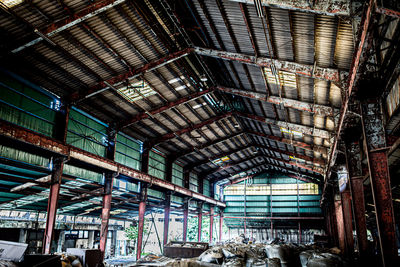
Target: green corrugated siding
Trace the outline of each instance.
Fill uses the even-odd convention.
[[[210,183],[208,179],[203,179],[203,194],[209,197],[210,197]]]
[[[183,187],[184,186],[183,167],[175,163],[173,163],[172,174],[172,183]]]
[[[1,145],[0,146],[0,153],[1,157],[5,157],[6,158],[25,162],[30,164],[48,168],[50,163],[50,159],[46,158],[26,152],[22,151],[9,147]]]
[[[41,92],[14,78],[0,72],[0,118],[13,123],[48,136],[53,136],[53,126],[56,114],[57,111],[51,108],[52,104],[54,107],[54,99]]]
[[[84,150],[97,155],[104,157],[106,152],[106,148],[105,141],[107,137],[106,130],[106,126],[98,122],[84,114],[75,109],[71,109],[69,116],[68,128],[67,137],[67,143]]]
[[[149,156],[149,169],[148,174],[156,177],[161,179],[165,179],[165,168],[166,170],[165,162],[165,158],[162,156],[158,154],[153,151],[150,151]]]
[[[157,198],[161,199],[165,199],[165,193],[160,192],[156,190],[151,189],[147,189],[147,194],[148,196]]]
[[[196,173],[190,172],[189,177],[189,189],[193,191],[198,192],[198,177]]]
[[[129,137],[121,133],[117,134],[116,142],[116,146],[115,161],[127,166],[133,168],[137,170],[140,170],[141,155],[140,154],[140,143]]]
[[[103,181],[103,175],[100,173],[98,173],[84,169],[70,165],[66,164],[64,164],[63,173],[69,175],[80,178],[99,183],[102,183]]]
[[[181,197],[177,197],[179,196],[172,195],[171,198],[171,202],[177,203],[179,204],[183,204],[183,198]]]

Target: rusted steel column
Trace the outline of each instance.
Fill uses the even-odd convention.
[[[173,165],[174,161],[174,160],[169,157],[167,157],[166,160],[166,165],[165,174],[166,172],[165,180],[168,182],[172,182]]]
[[[343,216],[342,205],[341,200],[339,195],[336,195],[334,204],[335,206],[336,223],[338,235],[338,239],[339,247],[343,254],[344,250],[345,252],[346,247],[345,232]]]
[[[103,202],[101,217],[100,243],[99,248],[100,249],[102,258],[104,259],[108,232],[109,219],[110,215],[112,196],[113,175],[111,173],[107,173],[105,179],[104,189]]]
[[[144,224],[145,211],[146,209],[147,193],[147,187],[145,186],[143,186],[141,192],[141,199],[139,205],[139,211],[138,230],[137,247],[137,251],[136,258],[138,261],[141,257],[142,247],[143,238]]]
[[[66,106],[62,106],[60,110],[56,113],[56,117],[55,120],[56,124],[53,128],[53,137],[58,140],[62,142],[64,144],[66,144],[67,131],[68,127],[70,108],[69,104]]]
[[[357,235],[357,243],[359,254],[359,259],[365,259],[367,256],[368,246],[367,231],[365,215],[365,206],[363,182],[364,178],[362,174],[362,164],[361,149],[359,141],[354,141],[350,142],[346,142],[346,153],[347,167],[349,172],[350,182],[350,189],[352,201],[354,217],[355,227]]]
[[[148,173],[149,161],[149,154],[151,150],[152,146],[150,143],[144,141],[142,149],[141,162],[141,171],[145,173]]]
[[[185,168],[183,177],[184,179],[184,187],[189,189],[190,181],[190,174],[191,170],[190,169],[186,169]]]
[[[183,242],[186,242],[187,240],[188,221],[189,204],[188,198],[187,200],[186,198],[184,205],[184,209],[183,216],[184,214],[183,227]]]
[[[106,158],[113,160],[115,160],[116,144],[116,138],[117,134],[115,129],[112,128],[108,128],[107,131],[107,135],[108,143],[106,153]]]
[[[298,243],[301,244],[302,242],[302,237],[301,228],[301,224],[299,220],[298,225]]]
[[[209,234],[209,243],[212,243],[213,237],[213,230],[214,214],[214,208],[212,205],[210,208],[210,219]]]
[[[222,228],[223,224],[223,213],[221,210],[220,215],[220,216],[219,220],[220,218],[219,227],[219,242],[223,241],[222,240],[222,232],[223,226]]]
[[[203,203],[199,202],[198,207],[198,242],[201,242],[202,232],[202,219],[203,207]]]
[[[363,134],[366,143],[368,163],[372,191],[376,215],[377,226],[378,230],[380,250],[382,253],[382,266],[394,266],[395,260],[397,256],[397,249],[393,206],[389,170],[388,165],[387,150],[385,134],[385,130],[383,124],[383,117],[380,102],[365,102],[361,104],[362,112]]]
[[[351,198],[350,191],[351,190],[347,189],[341,193],[342,209],[343,213],[344,227],[345,232],[346,248],[345,254],[349,256],[353,255],[354,251],[354,243],[353,234],[352,219]]]
[[[165,246],[168,242],[169,225],[170,217],[171,194],[167,192],[166,197],[166,203],[164,211],[164,224],[163,241],[163,245]]]
[[[63,158],[55,158],[53,162],[53,167],[51,180],[52,184],[50,185],[50,189],[48,201],[47,212],[46,224],[45,228],[43,244],[43,250],[42,250],[44,254],[51,254],[51,244],[53,237],[54,231],[54,227],[56,222],[56,218],[58,203],[60,186],[62,178],[63,168]]]

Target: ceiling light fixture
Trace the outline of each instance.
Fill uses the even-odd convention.
[[[205,74],[204,74],[200,76],[200,80],[203,82],[209,81],[208,80],[208,79]]]

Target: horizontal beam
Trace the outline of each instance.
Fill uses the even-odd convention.
[[[208,119],[197,124],[191,125],[187,127],[174,132],[165,134],[159,137],[154,138],[149,140],[149,143],[153,145],[164,142],[171,139],[176,138],[176,137],[181,135],[203,127],[230,116],[232,115],[232,112],[229,112],[222,114]]]
[[[181,157],[185,156],[189,154],[206,148],[220,143],[234,138],[242,135],[245,134],[245,133],[241,131],[241,132],[234,133],[225,137],[216,139],[198,146],[193,146],[186,150],[183,150],[173,155],[172,156],[177,159]]]
[[[92,4],[72,15],[64,19],[59,20],[51,24],[42,30],[38,30],[38,32],[46,37],[50,37],[76,25],[111,8],[126,1],[124,0],[106,0],[102,1],[99,1]],[[40,42],[45,39],[43,37],[39,37],[19,47],[12,50],[12,53],[18,53],[24,49],[34,45]]]
[[[267,135],[267,134],[255,131],[250,130],[246,130],[246,133],[252,134],[253,135],[258,136],[271,140],[279,142],[306,150],[315,152],[320,153],[324,155],[327,155],[328,151],[326,147],[321,146],[313,144],[309,144],[299,141],[280,137],[271,135]]]
[[[236,112],[237,115],[241,117],[266,123],[272,125],[273,125],[293,131],[312,136],[327,139],[331,139],[329,138],[333,137],[333,133],[330,132],[322,129],[319,129],[308,126],[281,121],[276,120],[259,116],[240,112]]]
[[[147,112],[143,112],[138,114],[127,120],[121,122],[117,124],[117,129],[122,129],[131,125],[137,122],[150,117],[150,116],[158,114],[163,112],[167,110],[178,106],[187,103],[205,95],[206,95],[214,91],[215,90],[211,88],[203,91],[197,92],[194,93],[178,99],[178,100],[170,102],[160,107]]]
[[[84,92],[75,92],[69,96],[69,102],[75,103],[83,100],[107,90],[112,87],[117,86],[127,80],[131,80],[136,78],[148,72],[150,72],[164,66],[190,54],[194,50],[191,48],[187,48],[182,50],[166,55],[161,58],[155,60],[135,69],[113,77],[105,81],[100,82],[90,88]]]
[[[284,107],[312,113],[319,115],[333,117],[341,111],[339,109],[335,109],[331,107],[322,105],[305,102],[292,99],[275,96],[268,96],[267,94],[242,90],[234,88],[230,88],[219,86],[218,85],[217,89],[224,92],[235,95],[243,97],[257,100],[277,105],[283,105]]]
[[[265,57],[256,57],[252,55],[249,55],[237,53],[204,48],[198,47],[193,48],[197,54],[204,56],[214,57],[215,58],[238,62],[255,66],[264,67],[270,68],[273,64],[276,69],[296,74],[297,75],[307,77],[320,79],[333,82],[340,84],[344,80],[348,73],[344,71],[339,71],[338,69],[324,68],[312,65],[302,64],[293,62],[267,58]]]
[[[273,7],[283,9],[307,12],[325,15],[332,16],[336,15],[345,16],[350,16],[350,0],[324,0],[312,1],[311,4],[309,0],[261,0],[262,6]],[[256,1],[252,0],[230,0],[228,1],[250,4],[254,5]]]
[[[326,218],[322,217],[306,217],[308,216],[302,217],[287,217],[281,216],[283,217],[272,216],[274,217],[266,216],[259,216],[261,217],[253,216],[245,216],[247,217],[241,216],[226,216],[226,214],[225,212],[224,219],[245,219],[264,220],[278,220],[282,221],[287,220],[323,220]]]
[[[396,18],[400,18],[400,11],[382,7],[377,7],[375,11],[380,14],[393,17]]]
[[[225,207],[225,203],[216,200],[183,187],[175,185],[164,180],[155,177],[113,161],[79,149],[70,145],[65,145],[51,138],[2,120],[0,120],[0,137],[5,137],[23,144],[43,149],[52,154],[58,154],[70,159],[73,159],[96,167],[108,171],[120,174],[142,182],[154,185],[166,190],[179,193],[186,196],[218,206]]]
[[[255,159],[261,156],[261,155],[257,153],[253,156],[249,157],[247,157],[244,159],[238,161],[234,161],[224,166],[220,166],[215,169],[212,169],[206,172],[201,173],[200,176],[205,177],[206,177],[211,174],[217,173],[219,172],[241,164]]]

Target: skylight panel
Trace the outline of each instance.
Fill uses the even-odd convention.
[[[282,133],[286,133],[292,135],[301,137],[304,135],[301,132],[290,129],[284,127],[280,127],[280,129]]]
[[[268,83],[273,84],[280,84],[283,86],[288,87],[292,87],[296,88],[297,86],[296,75],[293,73],[288,72],[284,71],[280,71],[276,74],[272,72],[271,68],[264,68],[264,73]]]
[[[116,91],[120,94],[130,102],[134,102],[139,100],[150,96],[156,94],[156,91],[155,91],[143,80],[133,83],[132,83],[126,87],[121,88]]]
[[[7,8],[11,8],[24,2],[24,0],[0,0],[0,3],[7,7]]]
[[[212,161],[213,163],[217,165],[221,165],[221,164],[230,160],[231,159],[227,156],[220,158]]]

